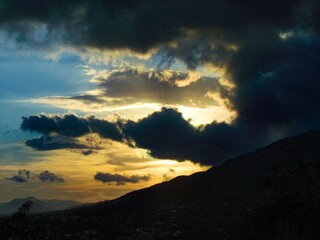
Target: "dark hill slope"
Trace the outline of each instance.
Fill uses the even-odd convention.
[[[212,168],[205,172],[196,173],[190,176],[184,176],[178,177],[170,181],[158,184],[148,188],[132,192],[112,201],[104,203],[100,203],[89,208],[92,210],[97,209],[100,213],[104,209],[110,209],[122,211],[138,211],[172,205],[205,204],[215,204],[227,202],[244,203],[252,200],[259,195],[261,188],[263,178],[272,174],[275,168],[279,170],[278,174],[285,175],[292,170],[296,164],[311,153],[320,150],[320,130],[315,130],[290,138],[280,140],[272,144],[257,150],[251,153],[239,156],[229,160],[224,164],[217,168]]]

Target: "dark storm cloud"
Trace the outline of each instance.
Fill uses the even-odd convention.
[[[125,176],[127,175],[114,174],[99,172],[97,172],[97,173],[94,177],[95,180],[98,181],[105,183],[116,183],[116,185],[124,185],[127,183],[138,183],[142,181],[149,181],[151,177],[149,175],[145,175],[141,176],[139,175]]]
[[[237,44],[242,37],[241,34],[237,40],[216,36],[212,32],[209,36],[201,34],[192,35],[182,39],[177,40],[175,46],[164,46],[160,48],[158,53],[161,59],[158,67],[161,68],[166,65],[169,66],[177,59],[181,60],[186,64],[189,69],[196,69],[196,67],[200,66],[207,63],[222,67],[226,60],[231,57],[235,50],[232,46],[232,44]]]
[[[150,154],[154,157],[161,158],[166,158],[184,160],[190,158],[196,154],[197,149],[194,148],[194,144],[199,141],[199,132],[191,124],[182,117],[182,114],[172,109],[163,108],[161,112],[156,112],[145,118],[137,122],[131,121],[125,122],[121,127],[129,140],[132,139],[133,143],[138,147],[150,150]],[[190,146],[193,146],[191,149]]]
[[[320,88],[319,74],[320,60],[320,44],[319,37],[307,34],[298,33],[287,40],[265,36],[265,39],[254,43],[249,43],[240,50],[235,57],[228,64],[229,70],[233,80],[237,86],[232,102],[239,115],[239,119],[254,128],[269,128],[285,125],[289,127],[291,125],[302,126],[317,127],[320,115],[319,108],[320,98],[318,92]]]
[[[55,37],[67,44],[103,48],[130,48],[137,51],[145,51],[152,47],[178,38],[184,34],[186,29],[193,29],[206,32],[215,30],[220,34],[235,38],[234,32],[261,27],[287,27],[293,25],[299,3],[308,3],[308,1],[290,0],[277,1],[273,0],[261,0],[252,2],[247,0],[240,1],[232,0],[177,0],[173,1],[165,0],[161,1],[153,0],[122,0],[118,1],[110,0],[103,1],[99,0],[86,1],[86,0],[59,1],[2,0],[0,6],[0,23],[3,29],[13,35],[18,42],[33,42],[37,43],[51,41],[50,38]],[[47,28],[40,40],[35,32],[37,27],[33,23],[44,23]]]
[[[46,115],[42,114],[36,116],[24,117],[21,125],[21,129],[25,131],[35,131],[47,135],[51,133],[55,133],[66,136],[71,137],[78,137],[92,132],[97,133],[102,137],[111,139],[119,142],[122,138],[122,136],[115,124],[110,122],[98,119],[92,116],[85,118],[81,118],[71,114],[61,116],[55,115]]]
[[[156,112],[138,121],[124,120],[119,119],[117,122],[113,123],[121,133],[122,138],[116,140],[127,144],[132,147],[137,147],[149,150],[149,154],[155,158],[164,159],[176,159],[180,161],[189,160],[203,164],[220,164],[222,160],[239,152],[239,149],[243,148],[249,140],[245,140],[246,135],[242,134],[246,131],[239,128],[235,125],[229,125],[225,123],[218,123],[214,122],[208,125],[198,127],[194,127],[191,123],[183,118],[181,113],[175,109],[163,107],[160,112]],[[99,133],[101,137],[110,139],[109,134],[101,134],[105,129],[107,130],[110,123],[104,120],[99,120],[98,128],[92,128],[91,133]],[[37,131],[44,134],[49,133],[40,126],[37,128],[22,128],[25,130]],[[34,139],[26,141],[26,145],[35,147],[30,142],[43,140],[51,137],[45,136],[35,140]],[[67,148],[76,148],[69,145],[63,145],[58,139],[55,144]],[[25,117],[23,124],[30,127],[30,125]],[[68,131],[60,131],[57,127],[55,132],[61,134]],[[53,115],[49,115],[45,118],[56,118],[57,116]],[[41,143],[39,150],[46,150]],[[42,119],[46,116],[42,114]],[[85,131],[83,135],[87,134]],[[50,143],[48,146],[51,147]]]
[[[42,182],[56,182],[61,183],[65,182],[65,179],[60,176],[59,176],[54,173],[47,170],[44,171],[39,174],[37,174],[33,173],[28,170],[24,169],[18,171],[18,174],[11,177],[7,177],[4,179],[22,183],[28,182],[34,180],[38,180]]]
[[[163,159],[190,160],[194,162],[209,165],[217,165],[227,158],[239,152],[239,149],[244,147],[244,140],[239,129],[235,126],[224,123],[218,123],[214,122],[205,126],[195,127],[188,121],[183,118],[181,113],[174,109],[168,108],[162,108],[162,110],[154,113],[136,122],[132,121],[128,121],[124,123],[119,123],[129,142],[132,141],[132,145],[149,150],[149,154],[153,157]]]

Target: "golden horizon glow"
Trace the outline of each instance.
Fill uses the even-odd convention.
[[[230,123],[236,116],[236,112],[229,110],[226,106],[226,102],[217,94],[208,92],[207,96],[220,104],[218,105],[213,105],[206,108],[191,107],[179,105],[165,105],[158,103],[138,103],[121,106],[107,107],[100,104],[86,104],[78,100],[61,98],[60,96],[55,97],[31,99],[32,100],[22,100],[22,102],[28,102],[36,104],[44,104],[72,111],[80,111],[88,115],[97,113],[107,119],[113,119],[112,116],[116,115],[125,119],[138,120],[147,116],[156,111],[158,111],[164,106],[178,109],[182,114],[185,119],[191,119],[191,123],[195,126],[212,123],[213,121]]]
[[[35,151],[20,144],[15,148],[21,150],[21,155],[12,155],[7,158],[8,163],[1,165],[0,176],[0,189],[2,189],[2,196],[0,196],[0,202],[6,202],[16,198],[22,198],[28,196],[32,196],[42,199],[52,199],[73,200],[81,202],[95,202],[119,197],[131,191],[147,187],[181,175],[189,175],[195,172],[207,170],[209,167],[197,165],[189,161],[181,162],[173,160],[163,160],[155,159],[149,156],[146,150],[140,149],[134,149],[120,143],[109,141],[104,141],[104,149],[98,151],[94,154],[87,156],[82,155],[80,152],[67,150],[54,150],[43,152]],[[3,179],[12,176],[22,169],[26,169],[37,174],[46,170],[52,172],[65,179],[65,183],[56,183],[31,181],[26,183],[18,183]],[[94,175],[98,172],[104,172],[129,176],[136,175],[151,175],[151,180],[146,182],[142,181],[136,184],[128,183],[119,187],[115,183],[107,184],[95,180]],[[32,153],[33,157],[32,161],[22,162],[16,162],[14,158],[21,157]]]

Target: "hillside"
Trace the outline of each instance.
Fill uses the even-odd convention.
[[[242,155],[229,160],[224,164],[217,168],[212,168],[204,172],[196,173],[190,176],[181,176],[167,182],[161,183],[151,187],[129,193],[124,196],[110,202],[97,204],[95,208],[109,208],[121,210],[123,209],[135,211],[148,208],[156,208],[167,205],[198,204],[218,202],[234,201],[238,202],[248,200],[258,193],[261,186],[261,180],[270,175],[275,167],[281,169],[281,174],[286,175],[294,168],[298,160],[297,155],[305,156],[314,151],[319,151],[320,147],[320,130],[314,130],[294,137],[280,140],[272,144],[257,150],[251,153]]]

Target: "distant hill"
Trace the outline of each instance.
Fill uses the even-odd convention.
[[[7,203],[0,203],[0,215],[8,215],[13,213],[17,211],[19,207],[27,201],[32,201],[33,205],[30,212],[33,213],[39,213],[55,211],[63,210],[81,205],[81,203],[74,201],[57,200],[53,199],[47,200],[49,199],[42,199],[42,200],[32,197],[29,197],[25,198],[18,198],[11,201]]]

